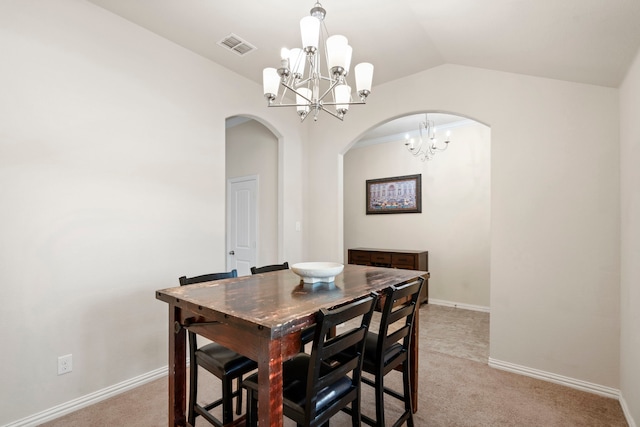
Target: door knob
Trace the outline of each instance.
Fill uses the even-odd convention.
[[[229,251],[229,255],[235,255],[235,251],[231,250],[233,251]]]

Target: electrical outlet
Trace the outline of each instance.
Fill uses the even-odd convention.
[[[62,375],[68,373],[72,371],[72,354],[62,356],[58,357],[58,375]]]

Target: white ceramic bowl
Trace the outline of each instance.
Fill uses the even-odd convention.
[[[305,262],[303,263],[298,263],[291,266],[291,270],[296,274],[301,277],[305,284],[324,283],[329,283],[334,281],[335,277],[343,271],[344,265],[339,263],[327,262]]]

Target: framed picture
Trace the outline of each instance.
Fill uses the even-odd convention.
[[[422,211],[421,200],[421,174],[404,176],[366,180],[366,214],[419,213]]]

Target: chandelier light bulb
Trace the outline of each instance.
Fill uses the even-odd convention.
[[[263,71],[263,86],[264,96],[270,100],[274,100],[277,96],[280,83],[280,76],[275,68],[265,68]]]
[[[350,45],[346,45],[345,55],[345,59],[346,57],[344,69],[345,67],[345,76],[349,74],[350,66],[352,57],[353,49]]]
[[[356,86],[358,93],[362,98],[366,98],[371,92],[372,82],[374,67],[371,63],[359,63],[354,67],[355,74]]]
[[[345,36],[339,35],[330,36],[326,41],[327,57],[327,62],[328,68],[331,74],[337,76],[342,76],[346,74],[347,66],[351,59],[351,55],[352,51],[348,44],[348,40]]]
[[[294,48],[289,51],[289,66],[296,79],[301,79],[304,74],[305,70],[306,60],[305,55],[303,55],[302,49],[298,48]]]
[[[278,71],[279,75],[283,76],[284,75],[289,75],[290,73],[290,67],[289,62],[290,50],[285,47],[284,46],[281,50],[281,67]]]
[[[300,24],[302,43],[305,52],[315,52],[318,47],[319,38],[320,34],[320,20],[312,16],[306,16],[300,20]]]
[[[307,115],[311,108],[309,107],[312,94],[311,90],[307,88],[301,88],[298,90],[299,94],[296,94],[297,111],[299,116],[303,117]]]
[[[351,94],[351,90],[350,86],[346,85],[339,85],[335,87],[336,110],[340,113],[345,114],[349,107],[350,98]]]
[[[409,134],[405,134],[405,144],[408,148],[410,151],[414,149],[414,146],[415,142],[413,138],[410,138]]]

